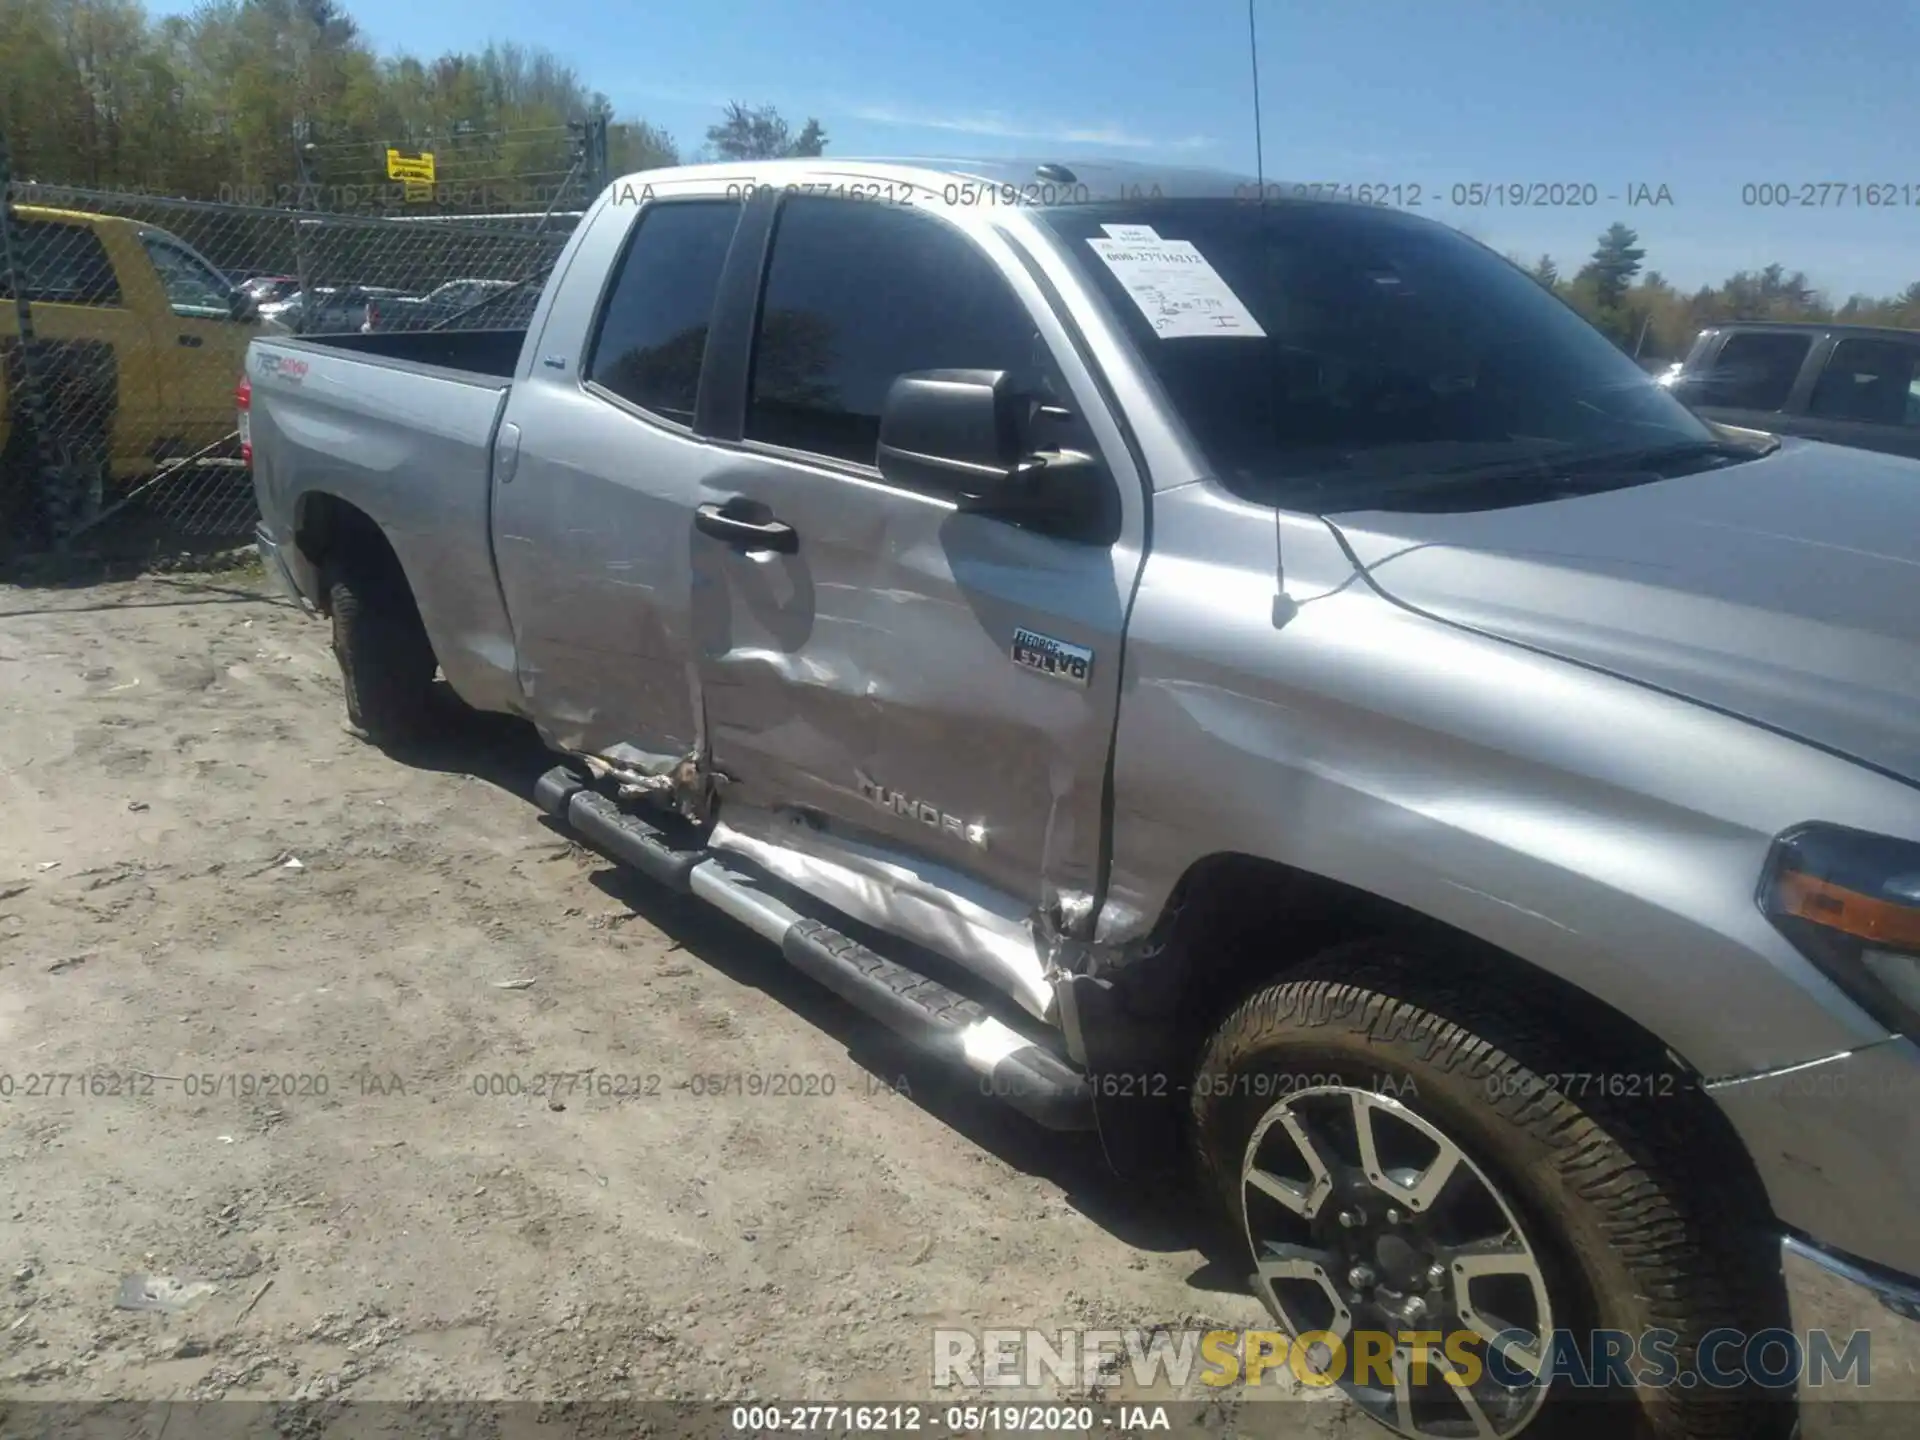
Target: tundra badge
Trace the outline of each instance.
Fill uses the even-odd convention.
[[[879,784],[863,772],[856,770],[856,782],[861,797],[881,809],[900,816],[917,821],[950,837],[981,849],[988,848],[987,831],[982,823],[966,821],[960,817],[942,811],[936,806]]]
[[[1043,635],[1021,627],[1013,631],[1011,655],[1015,663],[1044,675],[1083,687],[1088,686],[1094,655],[1093,650]]]

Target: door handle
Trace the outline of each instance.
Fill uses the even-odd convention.
[[[202,337],[192,334],[178,334],[177,339],[177,344],[184,347],[195,348],[202,346],[203,342]]]
[[[501,426],[496,440],[494,452],[494,470],[499,483],[503,485],[511,483],[515,476],[520,451],[521,431],[516,422],[504,422]]]
[[[794,554],[798,548],[798,534],[792,527],[769,517],[763,520],[749,519],[728,510],[734,507],[746,508],[740,502],[730,501],[725,505],[703,504],[696,508],[695,525],[701,532],[722,540],[741,550],[765,550]],[[746,502],[753,510],[765,514],[765,507]]]

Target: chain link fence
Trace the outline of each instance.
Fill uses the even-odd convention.
[[[256,518],[251,483],[239,448],[235,391],[248,341],[260,333],[301,335],[428,328],[501,329],[524,327],[577,214],[408,217],[335,214],[13,182],[0,205],[0,532],[0,555],[64,550],[116,533],[162,549],[220,548],[249,541]]]

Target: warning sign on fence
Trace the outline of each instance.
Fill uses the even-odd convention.
[[[404,198],[411,202],[429,201],[433,198],[436,175],[434,154],[425,151],[410,156],[395,148],[387,148],[387,172],[389,179],[404,182]]]
[[[436,180],[435,157],[430,151],[410,156],[395,148],[387,148],[387,176],[393,180],[425,184],[431,186]]]

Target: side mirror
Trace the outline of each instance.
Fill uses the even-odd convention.
[[[911,372],[898,376],[891,386],[881,414],[877,463],[884,477],[906,486],[935,491],[962,500],[984,497],[1005,484],[1018,465],[1021,444],[1017,403],[1006,371],[953,369]]]
[[[903,486],[945,494],[960,509],[1089,543],[1110,543],[1118,534],[1117,495],[1103,465],[1092,455],[1070,448],[1029,449],[1037,420],[1068,418],[1066,412],[1016,390],[1007,371],[954,369],[910,372],[894,380],[881,414],[877,462],[883,477]]]
[[[236,288],[229,294],[229,309],[232,320],[245,322],[256,319],[258,314],[257,305],[251,296],[244,289]]]

